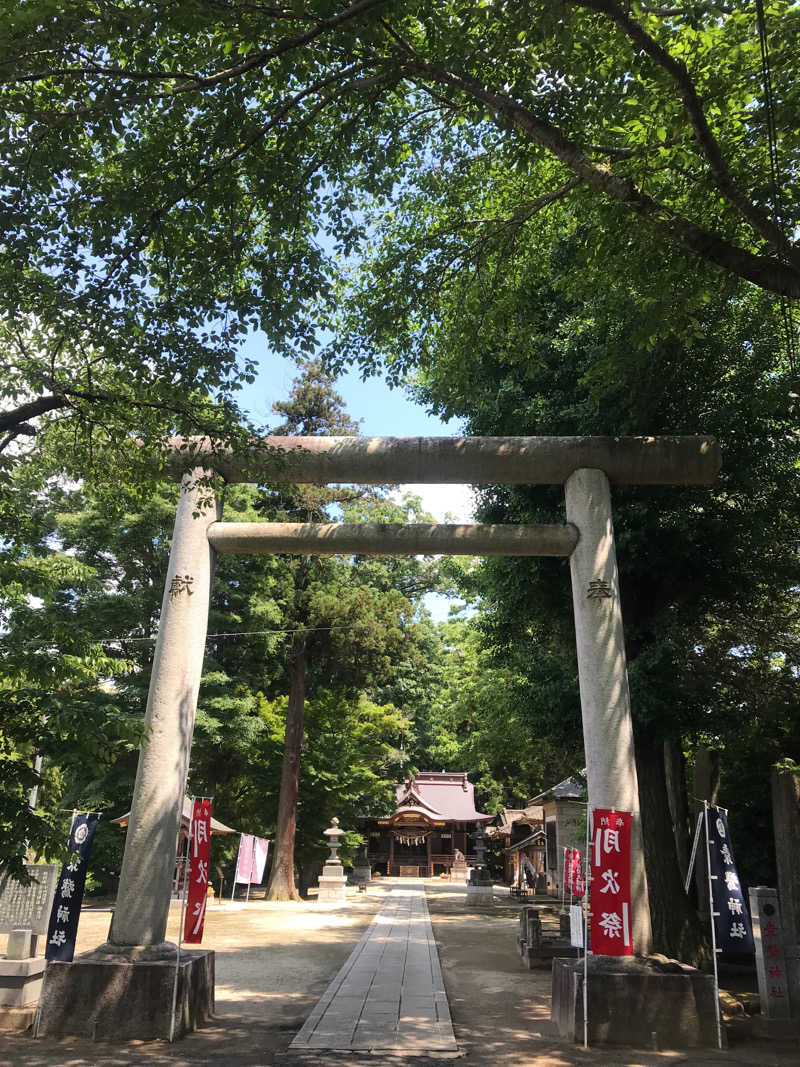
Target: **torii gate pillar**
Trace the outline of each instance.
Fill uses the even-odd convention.
[[[577,527],[581,535],[570,559],[579,680],[589,801],[589,806],[633,812],[631,851],[631,872],[633,944],[637,956],[650,953],[652,940],[626,659],[609,483],[603,470],[578,469],[565,481],[566,519]]]

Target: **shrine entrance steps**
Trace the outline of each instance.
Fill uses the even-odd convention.
[[[416,1053],[457,1050],[437,951],[422,885],[408,884],[392,889],[383,905],[342,968],[333,980],[292,1043],[291,1049],[368,1050],[400,1050]]]

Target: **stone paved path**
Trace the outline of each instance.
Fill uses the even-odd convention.
[[[384,1050],[402,1050],[416,1053],[441,1050],[457,1051],[440,965],[423,887],[412,885],[394,888],[349,958],[318,1003],[292,1043],[291,1049]]]

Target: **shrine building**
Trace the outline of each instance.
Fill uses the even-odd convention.
[[[421,772],[413,779],[407,779],[396,787],[396,804],[394,812],[386,817],[370,818],[366,821],[367,859],[373,872],[391,876],[430,877],[445,874],[450,875],[454,868],[460,873],[474,864],[474,842],[471,836],[480,824],[490,822],[493,817],[475,810],[474,787],[468,780],[466,773]]]

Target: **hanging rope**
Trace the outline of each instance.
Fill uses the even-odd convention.
[[[395,840],[401,844],[407,846],[416,846],[424,844],[431,831],[410,832],[400,831],[394,831]]]

